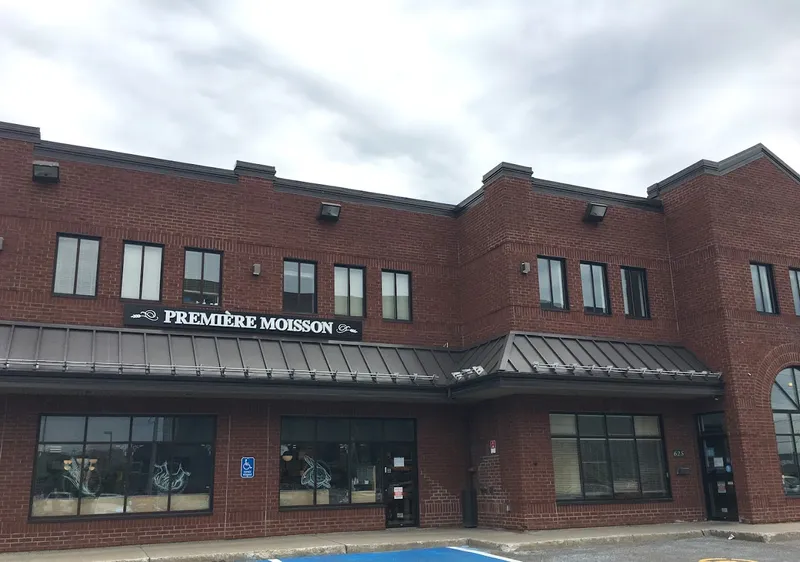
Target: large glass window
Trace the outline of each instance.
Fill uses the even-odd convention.
[[[650,316],[648,297],[646,272],[644,269],[628,267],[621,267],[621,273],[622,289],[625,315],[632,318],[649,318]]]
[[[384,319],[410,321],[411,319],[411,279],[410,273],[384,270],[382,273],[382,306]]]
[[[185,267],[183,287],[183,303],[217,306],[221,304],[221,281],[222,253],[208,250],[191,250],[187,249],[185,253]]]
[[[365,291],[365,272],[363,267],[345,266],[335,266],[334,273],[335,313],[337,315],[360,317],[365,315],[364,299]]]
[[[564,310],[568,308],[565,260],[560,258],[538,257],[538,276],[540,299],[540,307],[545,308]]]
[[[800,438],[800,400],[798,396],[797,384],[800,377],[800,369],[792,367],[785,369],[778,374],[773,385],[771,399],[779,460],[781,468],[784,492],[788,495],[800,495]]]
[[[606,266],[603,264],[589,263],[581,263],[580,267],[584,309],[587,312],[598,314],[610,314],[610,306],[607,289]]]
[[[382,443],[393,442],[413,442],[415,438],[414,420],[408,419],[368,419],[283,417],[281,429],[280,460],[280,505],[284,507],[380,503],[382,499],[381,482],[381,466]]]
[[[95,238],[71,235],[59,235],[57,239],[56,259],[54,275],[53,293],[57,295],[72,295],[92,297],[96,296],[98,272],[99,248],[100,240]]]
[[[121,294],[121,298],[142,300],[159,301],[161,297],[162,258],[163,248],[157,245],[128,242],[124,244]]]
[[[304,313],[316,313],[317,308],[316,287],[316,265],[311,262],[304,262],[289,260],[284,260],[284,269],[283,310],[287,312]]]
[[[600,500],[668,497],[669,493],[663,443],[659,416],[649,416],[584,414],[551,414],[550,419],[556,494],[557,500]]]
[[[214,418],[210,416],[70,416],[46,415],[41,417],[35,464],[31,508],[31,517],[111,515],[185,511],[210,511],[213,479]]]
[[[751,263],[750,266],[756,309],[759,312],[770,314],[778,314],[777,301],[772,268],[772,265]]]

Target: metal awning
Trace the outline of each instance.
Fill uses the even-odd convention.
[[[202,387],[204,392],[210,393],[208,382],[238,384],[236,392],[246,393],[258,383],[282,388],[315,387],[314,395],[346,396],[353,388],[385,391],[389,397],[422,392],[426,397],[482,399],[493,395],[486,390],[486,382],[521,391],[546,393],[562,388],[576,394],[587,393],[600,384],[601,392],[615,392],[628,387],[659,396],[667,386],[683,388],[678,394],[709,395],[721,393],[721,375],[709,371],[693,354],[683,347],[665,344],[635,343],[604,339],[514,332],[462,351],[384,344],[241,337],[229,334],[185,333],[141,329],[50,325],[0,322],[0,388],[25,389],[36,383],[42,390],[53,384],[64,390],[70,384],[79,390],[127,389],[143,382],[154,392],[156,381],[165,390],[170,383],[176,393]],[[608,382],[624,383],[609,387]],[[342,390],[323,391],[322,387]]]
[[[431,386],[445,386],[456,367],[455,355],[446,349],[432,349],[393,345],[334,342],[316,342],[217,335],[179,334],[149,330],[28,325],[0,323],[0,370],[7,372],[66,373],[149,377],[192,378],[202,377],[260,379],[279,381],[302,381]]]

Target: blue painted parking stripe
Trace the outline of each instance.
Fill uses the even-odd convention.
[[[464,547],[444,547],[440,548],[420,549],[399,551],[313,556],[307,557],[284,559],[283,562],[477,562],[481,559],[488,558],[505,562],[519,562],[510,558],[495,555]],[[281,562],[278,558],[260,562]]]

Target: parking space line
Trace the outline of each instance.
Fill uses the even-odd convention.
[[[466,547],[448,547],[448,548],[473,554],[504,561],[507,562],[519,562],[519,561],[509,558],[487,553],[477,550]]]

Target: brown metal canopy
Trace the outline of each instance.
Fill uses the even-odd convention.
[[[250,383],[292,388],[311,385],[323,394],[322,388],[369,388],[397,396],[417,391],[444,399],[469,395],[471,400],[483,395],[486,381],[501,380],[529,388],[533,380],[537,392],[546,393],[553,380],[577,393],[600,382],[634,383],[638,389],[668,386],[682,386],[681,394],[717,395],[722,387],[720,373],[711,373],[688,349],[672,345],[514,332],[462,351],[382,344],[241,337],[229,334],[175,333],[159,330],[127,329],[0,322],[0,387],[23,389],[38,378],[40,387],[48,381],[57,381],[60,389],[79,380],[88,389],[106,388],[112,380],[118,389],[131,388],[131,383],[146,381],[149,389],[156,393],[156,384],[172,383],[177,392],[204,383],[238,383],[238,389],[254,388]]]

